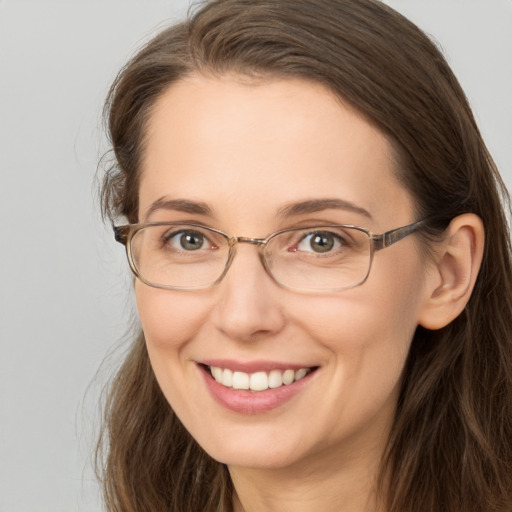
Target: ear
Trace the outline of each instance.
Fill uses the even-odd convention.
[[[443,241],[435,244],[434,251],[434,260],[426,278],[426,292],[425,301],[422,305],[418,322],[424,327],[432,330],[439,329],[447,325],[461,313],[469,300],[477,278],[483,256],[485,236],[482,220],[476,214],[463,214],[453,219],[446,231]]]

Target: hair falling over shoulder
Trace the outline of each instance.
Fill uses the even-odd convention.
[[[155,101],[172,83],[192,73],[220,75],[229,72],[258,77],[299,77],[322,83],[361,112],[391,138],[396,151],[400,178],[416,201],[418,218],[432,217],[427,236],[438,237],[455,216],[469,212],[477,214],[485,224],[486,242],[484,258],[474,292],[462,315],[438,332],[418,327],[403,375],[397,412],[381,470],[381,491],[386,498],[387,512],[512,512],[512,271],[510,235],[507,222],[509,197],[479,132],[464,93],[439,50],[416,26],[377,0],[216,0],[204,3],[189,19],[158,34],[124,67],[111,88],[105,111],[115,161],[103,178],[102,207],[106,216],[124,215],[131,223],[137,221],[139,170],[146,124]],[[139,335],[111,384],[105,406],[104,425],[98,451],[98,469],[104,484],[107,511],[114,512],[231,512],[234,491],[226,467],[210,458],[187,433],[161,393],[150,365],[143,336]]]

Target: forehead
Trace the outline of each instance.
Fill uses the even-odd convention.
[[[155,201],[165,197],[205,202],[218,217],[248,217],[251,213],[271,219],[285,204],[321,198],[335,198],[354,203],[378,217],[386,212],[393,217],[411,216],[410,196],[396,180],[392,147],[386,137],[353,108],[342,101],[321,84],[297,79],[273,79],[253,81],[235,76],[216,78],[191,76],[172,85],[156,102],[147,125],[146,144],[141,170],[140,201],[141,217]]]

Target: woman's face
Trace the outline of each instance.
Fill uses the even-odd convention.
[[[152,365],[163,393],[189,432],[212,457],[233,467],[284,468],[296,464],[345,460],[382,450],[394,413],[401,374],[423,303],[425,263],[414,234],[375,255],[370,276],[363,285],[343,291],[310,294],[291,291],[278,286],[264,270],[255,245],[239,244],[231,266],[221,283],[200,291],[172,291],[154,288],[136,281],[136,299]],[[343,104],[321,85],[297,79],[258,81],[232,76],[212,79],[193,75],[173,85],[158,99],[149,121],[140,188],[140,222],[174,221],[204,224],[235,236],[262,237],[282,229],[309,225],[354,224],[379,233],[414,222],[412,198],[396,179],[391,147],[385,136],[349,106]],[[213,379],[208,368],[213,366],[236,373],[241,382],[249,375],[262,372],[278,383],[280,376],[302,376],[298,369],[307,369],[307,375],[294,383],[260,391],[237,390]],[[342,200],[336,205],[320,201],[327,199]]]

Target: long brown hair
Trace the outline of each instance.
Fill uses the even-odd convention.
[[[145,126],[156,100],[172,83],[193,72],[217,76],[232,71],[254,77],[302,77],[322,83],[360,111],[390,137],[399,156],[397,174],[415,199],[417,218],[433,217],[428,233],[438,236],[455,216],[470,211],[482,217],[486,231],[485,255],[474,291],[465,311],[449,325],[435,332],[418,327],[404,371],[397,412],[382,468],[384,492],[388,512],[512,512],[512,311],[511,248],[504,205],[508,205],[508,195],[482,139],[462,89],[436,46],[411,22],[376,0],[215,0],[207,3],[187,20],[160,33],[125,66],[112,86],[105,109],[115,160],[106,173],[102,190],[103,212],[112,218],[123,214],[131,223],[138,220],[138,182],[144,147]],[[187,512],[232,510],[232,486],[225,467],[207,456],[180,423],[157,386],[142,336],[137,338],[109,390],[102,441],[104,458],[100,458],[108,511],[122,512]]]

